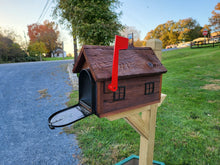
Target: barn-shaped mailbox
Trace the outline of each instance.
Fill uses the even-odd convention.
[[[118,88],[116,92],[113,92],[108,89],[108,85],[111,83],[112,73],[112,65],[113,61],[114,47],[106,46],[98,46],[85,45],[82,48],[76,63],[73,69],[73,73],[79,73],[79,104],[69,109],[71,114],[66,116],[72,117],[72,123],[91,114],[95,114],[99,117],[105,117],[144,106],[160,102],[162,79],[162,74],[167,72],[166,68],[162,65],[160,61],[156,56],[153,50],[149,47],[134,47],[122,50],[119,51],[118,74]],[[59,118],[51,119],[56,115],[52,115],[49,121],[50,125],[56,127],[56,122],[59,122]],[[74,113],[76,116],[79,110],[82,116],[74,117]],[[68,108],[67,109],[61,111],[68,111]]]

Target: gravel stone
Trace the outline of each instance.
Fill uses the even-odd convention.
[[[79,164],[79,158],[80,150],[74,135],[66,135],[60,127],[53,130],[49,129],[47,121],[48,117],[53,113],[61,109],[66,108],[65,104],[68,100],[66,93],[70,92],[74,89],[67,83],[68,81],[70,85],[70,81],[67,69],[68,64],[73,61],[34,62],[28,63],[2,64],[0,66],[0,132],[0,164],[5,165],[75,165]],[[45,91],[46,93],[43,98],[39,91]]]

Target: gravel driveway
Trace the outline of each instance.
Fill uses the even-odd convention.
[[[80,150],[77,145],[74,135],[67,135],[63,133],[61,128],[57,128],[54,130],[50,130],[47,124],[47,118],[54,112],[67,106],[65,104],[68,100],[68,94],[72,89],[66,68],[67,64],[73,61],[55,61],[53,62],[41,62],[27,63],[5,64],[0,64],[0,165],[77,165],[79,162],[78,157]]]

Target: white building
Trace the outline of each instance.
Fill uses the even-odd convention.
[[[51,54],[51,57],[66,57],[66,53],[63,49],[59,48],[55,49]]]

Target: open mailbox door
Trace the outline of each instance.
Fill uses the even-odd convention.
[[[52,130],[53,129],[56,127],[63,127],[69,125],[86,117],[92,114],[93,113],[89,111],[82,105],[78,104],[73,106],[72,106],[54,113],[48,119],[49,126]]]
[[[48,119],[48,123],[50,128],[53,129],[56,127],[63,127],[69,125],[82,119],[92,114],[96,114],[96,84],[94,80],[91,75],[90,71],[87,69],[80,71],[79,80],[79,103],[75,105],[56,112],[51,115]]]

